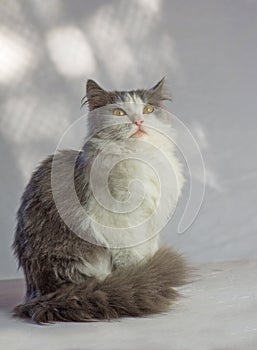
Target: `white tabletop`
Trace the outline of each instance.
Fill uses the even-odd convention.
[[[199,266],[199,279],[192,284],[181,288],[184,296],[169,313],[140,319],[127,318],[108,322],[90,323],[57,323],[53,325],[41,326],[22,320],[13,318],[10,313],[10,309],[22,300],[24,289],[24,281],[18,280],[0,281],[0,349],[39,350],[54,349],[81,350],[111,350],[136,349],[195,350],[257,350],[257,261],[238,261],[232,262],[209,264]]]

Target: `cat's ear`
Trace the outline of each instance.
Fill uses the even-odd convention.
[[[167,88],[166,83],[166,79],[164,76],[160,81],[151,88],[148,91],[149,99],[153,99],[160,102],[166,100],[167,100],[171,101],[172,99],[170,94]]]
[[[165,84],[165,78],[164,76],[161,80],[150,89],[148,89],[154,93],[157,92],[160,92],[163,88]]]
[[[94,110],[94,109],[102,107],[108,103],[108,92],[105,90],[93,80],[89,79],[87,82],[86,87],[86,97],[89,108],[90,111]]]

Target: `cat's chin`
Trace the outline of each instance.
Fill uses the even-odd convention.
[[[137,138],[142,137],[148,134],[144,131],[145,130],[139,129],[129,137],[133,138]]]

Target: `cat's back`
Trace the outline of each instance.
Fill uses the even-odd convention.
[[[19,218],[19,212],[28,210],[29,208],[32,209],[32,203],[35,210],[39,209],[38,205],[42,205],[46,209],[53,202],[52,187],[52,180],[55,176],[59,176],[59,181],[65,181],[65,177],[66,177],[73,167],[73,175],[74,173],[74,168],[79,152],[74,150],[65,150],[61,151],[54,155],[50,155],[42,161],[33,173],[25,189],[21,199],[21,204],[20,208],[18,212],[18,220]]]
[[[52,186],[53,173],[55,172],[54,176],[59,178],[59,188],[54,189],[59,192],[65,182],[66,175],[64,169],[69,172],[76,162],[79,152],[72,150],[58,152],[56,155],[51,155],[44,159],[33,173],[25,189],[21,199],[21,203],[17,213],[17,226],[13,246],[18,257],[24,254],[32,254],[35,248],[38,252],[46,248],[46,242],[50,241],[53,245],[58,241],[65,239],[65,235],[69,234],[69,230],[63,222],[60,216],[54,200]],[[72,173],[74,176],[74,168]]]

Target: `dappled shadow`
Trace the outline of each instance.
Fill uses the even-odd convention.
[[[162,0],[134,2],[132,6],[125,1],[111,1],[107,3],[103,1],[85,2],[81,0],[76,0],[76,6],[69,1],[27,1],[21,2],[0,3],[0,18],[1,22],[0,35],[0,112],[1,118],[0,129],[3,136],[0,141],[2,149],[7,141],[8,147],[4,159],[9,163],[5,171],[10,173],[10,183],[20,183],[21,189],[28,180],[32,171],[42,158],[49,154],[53,153],[60,138],[72,122],[80,116],[80,99],[84,94],[83,87],[87,78],[93,77],[107,87],[118,89],[141,87],[151,85],[167,72],[167,67],[175,72],[180,68],[172,38],[160,26],[162,7]],[[1,197],[2,204],[14,219],[20,188],[18,193],[8,193],[9,202],[14,204],[12,208],[5,206],[5,195]],[[10,248],[13,235],[13,221],[7,223],[1,233]],[[8,260],[14,259],[9,249]],[[157,51],[162,52],[156,60]],[[156,42],[154,46],[148,44],[152,41]],[[13,269],[9,274],[16,275]]]
[[[171,37],[159,27],[162,10],[162,0],[147,1],[147,12],[145,1],[135,2],[132,7],[125,1],[107,3],[99,1],[87,3],[78,0],[75,7],[68,1],[58,1],[44,2],[28,0],[22,3],[16,2],[0,4],[0,17],[2,25],[0,29],[0,48],[1,52],[0,63],[1,117],[0,129],[12,143],[17,152],[17,162],[23,182],[27,180],[31,171],[42,156],[53,151],[56,144],[65,130],[80,114],[80,98],[84,93],[82,88],[87,78],[94,77],[108,87],[120,89],[151,85],[171,68],[175,73],[179,68],[179,63]],[[162,53],[156,61],[156,50]],[[156,42],[154,47],[148,44],[151,40]]]
[[[237,188],[242,178],[241,168],[247,168],[249,161],[244,155],[234,165],[231,161],[231,149],[235,147],[239,155],[241,147],[245,153],[251,140],[256,140],[254,127],[247,129],[250,137],[244,138],[242,131],[244,124],[238,116],[237,121],[242,127],[232,134],[237,106],[230,110],[234,97],[234,79],[226,79],[224,91],[221,83],[215,80],[226,59],[224,52],[234,45],[228,42],[232,32],[228,26],[236,22],[237,16],[223,8],[221,4],[212,5],[200,0],[197,6],[160,0],[114,1],[55,0],[49,1],[27,0],[22,2],[0,2],[0,96],[1,164],[5,164],[4,177],[9,179],[11,190],[7,190],[6,182],[2,182],[3,194],[0,199],[3,210],[0,214],[3,225],[1,233],[5,248],[10,246],[13,235],[13,220],[18,202],[18,195],[29,178],[32,171],[42,158],[53,152],[60,138],[72,122],[80,116],[80,99],[85,93],[84,88],[87,78],[94,78],[108,89],[129,89],[151,86],[164,75],[175,92],[174,101],[178,103],[184,118],[197,140],[202,151],[206,153],[207,193],[211,203],[217,203],[214,210],[209,203],[209,211],[199,227],[193,228],[196,237],[191,245],[192,255],[209,257],[207,252],[214,236],[225,241],[228,250],[233,251],[230,247],[231,235],[223,236],[219,233],[218,222],[223,213],[224,197],[219,204],[216,198],[230,188],[226,206],[228,231],[235,216],[231,207],[242,200]],[[216,99],[222,102],[220,95],[226,102],[229,90],[233,97],[228,104],[229,108],[217,116]],[[171,243],[170,234],[175,225],[167,228],[167,241]],[[247,182],[250,175],[254,178],[255,169],[253,164],[252,172],[244,175]],[[227,72],[233,63],[227,53]],[[241,234],[244,240],[245,223],[242,219]],[[252,193],[252,200],[250,208],[254,208],[255,198]],[[254,213],[245,209],[245,218]],[[15,275],[14,262],[9,273]],[[8,263],[14,258],[9,250]],[[213,255],[218,254],[221,243],[217,243],[217,250]],[[204,16],[199,16],[199,9],[203,10]],[[249,201],[245,194],[245,208]],[[226,33],[227,42],[221,40]],[[220,44],[222,55],[217,53]],[[210,67],[215,70],[209,76]],[[234,135],[240,141],[235,144]],[[253,192],[249,185],[248,195]],[[182,97],[179,102],[179,88]],[[215,26],[219,19],[219,29]],[[215,37],[220,29],[220,37]],[[223,141],[217,144],[217,138]],[[187,151],[194,158],[191,150]],[[233,28],[237,30],[237,22]],[[207,126],[211,130],[206,133]],[[197,180],[201,183],[201,175]]]

